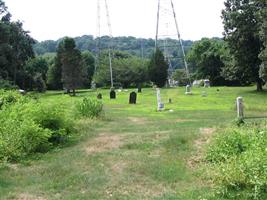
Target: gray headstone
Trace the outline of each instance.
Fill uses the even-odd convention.
[[[187,85],[186,88],[186,90],[185,94],[187,95],[191,95],[192,94],[190,85]]]
[[[129,104],[136,104],[137,97],[137,93],[135,92],[131,92],[129,98]]]
[[[204,86],[205,88],[210,87],[210,81],[207,79],[205,79],[204,82]]]
[[[239,119],[243,119],[244,117],[244,111],[243,98],[242,97],[238,97],[236,101],[237,109],[237,116]]]
[[[160,111],[164,110],[164,105],[161,101],[160,90],[161,89],[157,88],[157,103],[158,105],[157,110]]]
[[[207,92],[206,91],[202,91],[202,97],[207,97]]]

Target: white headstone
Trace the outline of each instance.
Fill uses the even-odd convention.
[[[158,104],[157,110],[160,111],[164,110],[164,105],[161,101],[160,90],[159,88],[156,89],[157,93],[157,106]]]
[[[187,95],[191,95],[192,94],[190,85],[187,85],[186,88],[186,90],[185,94]]]
[[[93,80],[91,83],[91,89],[96,89],[96,84]]]
[[[205,88],[210,87],[210,81],[207,79],[205,79],[204,82],[204,86]]]
[[[245,118],[244,117],[244,111],[243,98],[242,97],[238,97],[236,101],[237,107],[237,117],[241,119]]]
[[[202,97],[207,97],[207,92],[206,91],[202,91]]]

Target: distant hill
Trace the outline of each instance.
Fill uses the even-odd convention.
[[[155,39],[147,39],[131,37],[114,37],[112,40],[112,45],[115,50],[125,51],[133,55],[145,58],[149,58],[154,50],[155,43]],[[169,48],[169,52],[174,68],[182,68],[184,67],[182,59],[182,53],[179,47],[179,40],[168,39],[167,42]],[[78,49],[82,51],[88,50],[95,54],[96,50],[96,39],[91,35],[85,35],[83,36],[74,38]],[[49,40],[41,42],[37,42],[34,46],[34,50],[37,55],[42,55],[48,53],[52,53],[56,52],[57,47],[62,38],[55,41]],[[100,38],[100,49],[107,49],[110,39],[107,35]],[[182,41],[186,52],[192,47],[193,41],[189,40],[185,40],[187,41]],[[159,42],[161,48],[163,49],[163,41]]]

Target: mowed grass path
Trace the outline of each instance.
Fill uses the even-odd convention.
[[[156,95],[154,89],[144,89],[142,94],[138,94],[137,105],[129,105],[128,101],[130,90],[117,93],[117,100],[109,100],[108,90],[101,90],[105,107],[105,116],[100,120],[80,120],[77,124],[77,133],[65,147],[56,149],[48,153],[39,155],[17,164],[5,164],[0,166],[0,199],[25,199],[29,200],[38,199],[149,199],[157,200],[164,199],[192,200],[201,199],[217,199],[212,196],[211,184],[203,175],[203,167],[201,163],[201,153],[206,137],[210,137],[216,127],[224,126],[232,122],[236,117],[235,100],[238,95],[244,97],[246,109],[245,114],[250,117],[258,117],[267,116],[267,94],[254,92],[254,88],[231,88],[223,87],[205,89],[208,95],[207,97],[201,97],[202,88],[194,88],[192,97],[184,95],[184,88],[166,89],[161,90],[162,99],[167,109],[162,112],[156,112]],[[75,102],[81,100],[83,96],[96,98],[96,91],[81,91],[78,97],[69,97],[58,92],[50,92],[41,96],[40,100],[46,103],[55,103],[66,106],[66,108],[73,109]],[[171,97],[173,104],[167,103]]]

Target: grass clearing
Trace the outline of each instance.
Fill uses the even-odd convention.
[[[166,89],[161,90],[161,95],[166,107],[164,112],[156,112],[156,94],[154,89],[143,89],[143,93],[137,95],[137,105],[128,105],[130,90],[117,93],[117,100],[109,100],[109,90],[90,91],[84,90],[76,97],[70,97],[59,92],[49,92],[40,96],[40,100],[46,104],[57,102],[69,110],[75,107],[77,101],[85,97],[95,97],[98,92],[103,94],[104,115],[101,120],[91,119],[83,119],[76,123],[77,134],[72,137],[70,142],[63,148],[57,148],[45,154],[37,155],[20,163],[0,165],[0,199],[44,199],[146,199],[161,200],[178,199],[185,200],[208,199],[219,199],[212,196],[212,186],[208,179],[203,175],[200,161],[194,162],[192,168],[189,163],[195,157],[201,158],[202,147],[212,135],[214,128],[221,127],[232,122],[236,118],[235,105],[236,96],[243,96],[245,104],[245,115],[250,117],[267,116],[267,94],[253,92],[253,87],[237,88],[220,87],[220,88],[206,88],[207,97],[201,97],[202,88],[194,88],[192,97],[184,95],[184,88]],[[172,104],[167,103],[169,98],[172,98]]]

